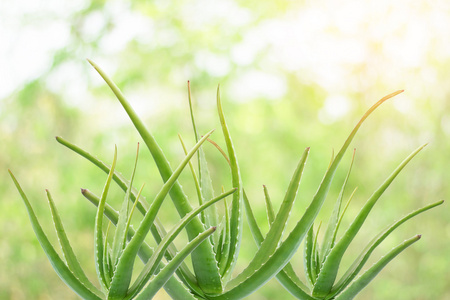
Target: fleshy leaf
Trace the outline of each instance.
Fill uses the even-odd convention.
[[[14,176],[10,170],[8,170],[13,181],[22,198],[27,210],[32,227],[41,246],[46,254],[53,268],[61,279],[77,294],[84,299],[91,300],[101,300],[102,298],[97,295],[83,284],[72,272],[58,254],[46,236],[37,218],[27,197]]]
[[[198,142],[180,164],[163,186],[156,196],[135,234],[124,250],[117,264],[116,271],[112,281],[110,290],[108,296],[111,300],[120,299],[126,296],[131,279],[134,261],[139,249],[152,225],[161,206],[163,201],[177,180],[182,171],[192,157],[213,131],[210,131]]]
[[[388,254],[383,257],[363,274],[353,282],[349,287],[336,297],[335,300],[350,300],[354,298],[363,288],[369,284],[388,263],[404,250],[411,245],[421,238],[420,234],[412,238],[407,240],[398,246],[391,250]]]
[[[134,110],[121,91],[99,66],[90,60],[88,61],[96,70],[105,81],[117,98],[145,143],[153,157],[164,183],[170,178],[173,172],[162,150],[150,132]],[[199,284],[206,293],[220,293],[222,290],[222,282],[218,272],[215,256],[211,243],[206,242],[201,244],[191,256],[195,273]],[[182,189],[181,185],[177,182],[175,182],[169,193],[176,208],[181,217],[190,212],[192,207]],[[186,228],[189,239],[195,238],[199,233],[204,231],[203,225],[199,219],[194,219]]]
[[[275,219],[270,228],[265,238],[253,259],[245,270],[229,283],[234,284],[241,282],[247,278],[263,264],[267,261],[267,260],[274,252],[279,244],[289,216],[296,197],[303,170],[309,153],[309,148],[306,148],[301,158],[293,175],[284,199]]]
[[[437,206],[442,204],[445,201],[441,201],[434,203],[430,204],[424,207],[412,212],[394,223],[374,238],[365,248],[359,256],[342,277],[335,286],[332,290],[332,294],[339,292],[345,288],[357,275],[369,258],[372,253],[378,245],[398,227],[410,219],[424,212]]]
[[[274,254],[258,269],[252,274],[242,281],[236,281],[234,285],[227,286],[227,290],[222,294],[213,299],[241,299],[254,291],[278,273],[290,260],[300,245],[304,237],[312,225],[323,204],[329,189],[336,170],[351,142],[362,124],[373,111],[384,102],[404,91],[400,90],[384,97],[372,106],[362,117],[350,134],[328,169],[311,203],[304,214],[284,242],[279,246]]]
[[[136,153],[136,157],[134,166],[131,177],[130,183],[126,192],[119,215],[119,219],[117,224],[113,242],[111,258],[114,266],[117,262],[119,257],[125,246],[127,225],[131,220],[131,215],[129,218],[129,208],[130,196],[133,184],[133,182],[138,162],[139,144],[138,144]]]
[[[352,168],[355,156],[355,148],[352,158],[350,166],[346,177],[343,184],[339,195],[332,213],[324,236],[321,254],[322,262],[328,254],[330,250],[334,245],[335,240],[333,239],[336,235],[338,229],[339,217],[345,190]]]
[[[366,203],[350,226],[336,245],[335,245],[326,258],[313,290],[313,296],[322,297],[326,296],[330,292],[335,280],[339,268],[340,262],[344,253],[353,239],[356,235],[373,207],[377,201],[396,177],[412,158],[420,152],[425,146],[425,144],[417,149],[404,160],[385,181],[372,195]]]
[[[196,216],[207,208],[219,201],[230,195],[236,191],[236,189],[233,189],[217,197],[206,202],[202,205],[192,211],[180,220],[174,227],[163,239],[159,244],[156,250],[139,275],[130,290],[129,294],[134,294],[138,293],[150,278],[157,270],[165,251],[170,244],[189,222]]]
[[[275,219],[275,215],[272,203],[270,199],[270,198],[267,187],[264,185],[263,187],[265,199],[267,215],[269,224],[269,226],[271,226]]]
[[[226,122],[222,107],[220,96],[220,89],[218,86],[217,91],[217,106],[218,112],[223,134],[227,148],[228,155],[230,162],[232,181],[232,187],[238,189],[233,195],[231,206],[230,221],[230,229],[229,233],[230,239],[228,256],[224,266],[223,281],[227,282],[236,263],[240,247],[243,227],[242,190],[242,182],[237,158],[232,140]]]
[[[208,168],[206,159],[205,154],[202,148],[200,148],[197,154],[198,159],[199,177],[200,184],[201,190],[201,197],[203,201],[208,201],[214,198],[214,194],[212,182]],[[214,204],[202,213],[205,217],[205,225],[208,227],[217,226],[218,222],[217,217],[217,210]],[[190,82],[188,82],[188,91],[189,105],[192,124],[195,137],[195,141],[198,142],[198,136],[193,109],[192,99],[191,95]],[[212,236],[216,238],[212,241],[217,243],[218,239],[218,235],[217,232]]]
[[[114,156],[112,166],[110,171],[102,193],[98,207],[95,222],[95,237],[94,241],[95,257],[95,262],[97,274],[100,283],[105,290],[107,290],[107,281],[104,270],[104,259],[103,254],[104,256],[103,225],[103,217],[105,204],[111,181],[113,176],[116,163],[117,159],[117,147],[115,147]]]
[[[304,252],[303,258],[304,266],[306,277],[312,286],[315,282],[316,278],[313,276],[313,272],[311,267],[312,265],[313,245],[314,235],[313,231],[313,227],[312,225],[308,232],[305,239]]]
[[[143,300],[152,299],[153,297],[172,275],[179,266],[185,259],[195,248],[212,234],[217,228],[213,227],[200,234],[185,246],[165,267],[158,273],[135,299],[138,300]]]
[[[313,298],[308,295],[309,290],[305,284],[299,279],[292,267],[290,263],[288,263],[283,270],[282,270],[277,274],[277,278],[279,281],[287,290],[300,299],[309,300],[313,300]],[[251,232],[258,247],[260,246],[264,239],[255,218],[248,199],[244,190],[243,195],[244,203],[246,211],[247,218]]]
[[[85,274],[71,246],[64,229],[63,225],[56,207],[50,192],[46,190],[48,201],[50,207],[54,225],[58,238],[59,243],[68,267],[79,280],[91,290],[101,297],[102,292],[96,287],[92,284]]]
[[[171,277],[164,287],[168,294],[174,299],[189,299],[194,300],[193,296],[190,291],[187,290],[183,283],[178,280],[174,277]],[[139,249],[138,254],[139,257],[143,263],[146,263],[150,258],[154,252],[152,248],[145,243],[143,243]],[[114,225],[117,224],[118,220],[119,213],[106,203],[104,213],[106,217],[108,217]],[[100,199],[95,195],[86,189],[82,189],[82,193],[90,202],[96,206],[98,206]],[[130,240],[135,233],[134,229],[130,226],[127,232],[128,240]],[[164,262],[161,262],[160,267],[166,266]]]

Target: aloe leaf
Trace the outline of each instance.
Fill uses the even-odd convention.
[[[106,173],[109,174],[111,168],[96,158],[88,152],[60,137],[56,137],[56,139],[59,143],[83,157],[87,159]],[[131,190],[131,199],[136,202],[134,204],[143,215],[145,215],[147,211],[147,204],[143,197],[136,196],[137,192],[133,187]],[[114,172],[113,179],[122,190],[127,191],[130,184],[121,174]],[[156,217],[154,226],[152,226],[151,231],[156,241],[161,240],[160,232],[165,232],[161,222]],[[190,274],[189,269],[183,265],[176,272],[183,271],[183,279],[187,280],[193,278],[193,274]],[[98,201],[91,193],[86,190],[82,189],[83,195],[95,205],[98,206]],[[179,290],[183,291],[185,287],[179,288],[176,286],[167,288],[175,291]],[[192,290],[196,290],[194,286],[194,280],[190,280],[190,285],[192,286]],[[169,250],[176,254],[177,251],[173,250],[172,244]],[[176,284],[179,282],[174,282],[170,280],[168,284]],[[107,203],[106,206],[108,208]]]
[[[290,260],[300,245],[304,237],[312,225],[318,214],[322,206],[327,194],[336,170],[351,142],[362,124],[372,112],[384,102],[404,91],[400,90],[384,97],[372,106],[363,116],[354,128],[346,140],[327,171],[311,203],[300,220],[283,243],[278,248],[274,254],[257,270],[246,279],[240,282],[237,282],[229,287],[227,285],[227,291],[214,299],[239,299],[246,296],[254,291],[280,271]]]
[[[289,262],[282,271],[277,274],[277,278],[284,287],[289,290],[295,289],[297,294],[301,293],[305,296],[308,289],[306,285],[299,279],[292,266]],[[244,204],[249,225],[253,236],[258,247],[260,246],[264,239],[255,218],[248,199],[244,190],[243,194],[244,198]],[[268,217],[269,225],[273,222],[275,218],[275,214],[273,208],[268,192],[267,187],[263,185],[266,202],[266,206]]]
[[[225,265],[224,282],[227,282],[236,263],[241,241],[243,226],[242,193],[242,182],[238,162],[231,137],[226,122],[220,98],[220,89],[218,86],[217,91],[217,105],[218,113],[227,149],[230,162],[232,181],[232,188],[239,188],[233,195],[233,199],[231,204],[230,223],[230,246],[228,254],[228,259]]]
[[[263,184],[264,195],[266,206],[267,215],[269,223],[269,227],[273,223],[275,219],[275,215],[272,203],[270,199],[270,198],[267,187],[264,185]]]
[[[113,241],[112,252],[112,261],[114,266],[117,262],[119,257],[125,245],[124,244],[126,240],[126,235],[127,225],[131,220],[131,215],[129,218],[129,208],[130,196],[134,178],[137,166],[139,149],[139,145],[138,143],[135,162],[131,177],[130,183],[126,192],[119,215],[119,219],[117,224],[115,233]]]
[[[263,235],[258,225],[252,209],[250,203],[244,189],[243,194],[243,201],[246,213],[247,219],[247,221],[249,225],[250,230],[252,234],[256,244],[259,248],[264,239]]]
[[[334,148],[332,148],[331,154],[331,158],[329,163],[328,168],[330,168],[334,160]]]
[[[311,266],[312,266],[313,244],[314,236],[313,231],[313,227],[312,225],[308,232],[305,239],[304,250],[303,260],[304,262],[304,268],[306,276],[310,285],[314,284],[316,279],[314,275],[313,277],[313,272]]]
[[[397,228],[404,223],[410,219],[426,211],[442,204],[443,204],[443,200],[428,205],[412,212],[406,216],[400,219],[392,224],[374,238],[365,248],[359,256],[333,288],[332,290],[332,294],[336,294],[343,290],[357,275],[369,258],[372,253],[381,242],[388,236]]]
[[[211,228],[200,234],[186,245],[160,272],[156,275],[135,299],[138,300],[143,300],[152,299],[155,294],[156,294],[172,275],[179,266],[186,258],[190,254],[192,253],[195,248],[212,234],[216,229],[215,227],[211,227]],[[128,297],[125,299],[129,299]]]
[[[116,271],[112,281],[108,296],[112,300],[117,299],[121,299],[126,296],[131,279],[134,261],[138,251],[152,225],[161,206],[163,201],[185,167],[201,145],[212,134],[213,130],[205,135],[192,149],[166,182],[156,196],[135,234],[124,250],[117,264]]]
[[[181,281],[183,282],[185,286],[189,288],[190,292],[199,296],[203,296],[204,294],[197,282],[196,278],[189,268],[185,262],[183,262],[176,271],[176,273]],[[167,233],[162,225],[163,224],[158,225],[159,222],[158,219],[155,219],[155,225],[157,226],[152,226],[152,233],[155,240],[157,244],[160,244]],[[167,250],[164,254],[167,261],[172,260],[175,255],[179,252],[174,244],[170,244]]]
[[[104,241],[103,258],[103,271],[105,275],[105,278],[106,288],[109,289],[113,272],[113,265],[114,265],[111,258],[110,251],[108,251],[108,238],[110,230],[111,224],[111,220],[108,224],[106,232]]]
[[[187,84],[188,88],[188,95],[189,107],[190,111],[191,121],[193,128],[195,140],[196,144],[197,143],[199,139],[198,138],[198,132],[196,128],[195,118],[194,116],[192,100],[191,93],[190,82],[189,80]]]
[[[194,276],[183,262],[177,271],[178,275],[185,285],[190,287],[190,290],[195,292],[200,295],[203,294],[196,281]],[[151,231],[157,243],[161,243],[162,237],[167,234],[157,217],[155,220],[154,226],[152,226]],[[153,253],[153,251],[145,242],[139,250],[138,255],[145,264]],[[110,219],[113,224],[117,224],[119,213],[107,204],[105,205],[105,215]],[[100,199],[87,189],[82,189],[82,195],[97,207]],[[182,291],[186,289],[185,287],[178,287],[178,281],[169,280],[167,289],[175,291]],[[174,246],[171,244],[168,250],[171,253],[166,253],[166,257],[169,261],[178,252]],[[127,236],[129,241],[135,232],[132,227],[128,226]],[[141,205],[141,211],[145,216],[146,210],[142,211],[143,207]],[[135,197],[139,200],[140,193]],[[136,203],[140,204],[140,202],[134,202],[135,207]],[[175,297],[173,298],[177,299],[179,298]]]
[[[197,194],[199,201],[199,205],[202,205],[204,201],[211,200],[214,196],[212,182],[203,150],[201,147],[198,151],[199,167],[199,179],[197,176],[194,169],[191,160],[189,164],[196,188]],[[208,227],[216,226],[218,222],[217,221],[217,210],[214,205],[207,209],[201,213],[201,219],[204,224]],[[217,244],[218,238],[217,231],[211,236],[216,237],[213,241],[213,245]],[[187,153],[187,150],[183,141],[180,135],[179,136],[180,140],[182,144],[184,152]]]
[[[107,281],[106,279],[103,265],[104,261],[103,255],[104,251],[103,236],[103,219],[104,209],[108,192],[113,175],[117,159],[117,147],[115,147],[114,154],[113,163],[103,190],[98,207],[95,222],[94,233],[95,237],[94,241],[95,257],[95,262],[97,274],[100,283],[105,290],[107,290]]]
[[[201,212],[203,211],[212,205],[230,195],[236,191],[236,189],[233,189],[205,203],[192,211],[180,220],[174,227],[163,239],[159,244],[157,248],[152,256],[146,264],[134,283],[130,289],[129,294],[134,294],[138,293],[156,271],[167,248],[177,236],[190,221]]]
[[[110,172],[110,167],[92,155],[88,152],[75,145],[60,137],[56,137],[56,139],[59,143],[83,157],[85,158],[107,174]],[[145,215],[147,211],[148,205],[144,198],[145,197],[137,197],[138,191],[131,187],[131,198],[133,202],[138,200],[136,206],[139,211],[142,215]],[[120,188],[125,192],[127,192],[129,185],[130,187],[129,181],[126,180],[122,175],[115,171],[113,177],[113,179]],[[159,234],[158,231],[162,229],[162,224],[157,217],[155,221],[154,227],[152,227],[152,234],[157,238]]]
[[[101,161],[88,152],[61,137],[56,137],[57,142],[64,146],[83,157],[92,163],[100,169],[107,174],[109,174],[111,167]],[[126,192],[130,186],[129,181],[125,179],[122,175],[117,172],[114,172],[113,179],[116,183],[122,190]],[[144,214],[147,209],[148,204],[139,197],[139,202],[136,207]],[[137,192],[133,187],[131,190],[131,197],[134,202]]]
[[[9,169],[8,171],[26,207],[32,227],[40,244],[48,258],[53,268],[61,279],[77,294],[81,297],[88,300],[101,300],[102,298],[83,284],[74,274],[60,257],[48,239],[43,230],[26,195],[13,174]]]
[[[311,264],[310,268],[311,268],[313,278],[313,282],[315,282],[319,273],[320,269],[319,268],[320,266],[318,250],[318,244],[317,242],[319,233],[321,226],[322,223],[320,222],[317,230],[317,234],[314,235],[314,232],[312,231],[313,236],[314,240],[312,247]],[[313,227],[314,226],[310,227],[313,228]]]
[[[293,269],[291,264],[289,262],[282,271],[277,274],[277,279],[290,293],[294,295],[299,299],[310,300],[314,299],[308,295],[308,289],[306,285],[300,280]],[[243,195],[244,205],[246,210],[246,214],[250,229],[256,243],[259,248],[264,239],[262,234],[257,223],[248,199],[244,190]]]
[[[189,160],[189,165],[196,189],[199,205],[202,205],[203,203],[203,199],[200,186],[199,180],[197,175],[194,169],[194,167],[191,160],[190,162]],[[179,139],[181,143],[185,156],[188,152],[188,149],[187,149],[183,140],[180,134],[178,134]],[[205,223],[203,214],[202,217],[202,222]],[[196,142],[198,142],[197,139]]]
[[[339,219],[340,212],[342,204],[344,194],[354,161],[356,149],[354,150],[352,158],[348,172],[341,189],[340,193],[336,202],[332,213],[324,236],[321,254],[322,262],[323,264],[323,259],[327,256],[330,250],[334,245],[334,238],[336,235],[338,227]]]
[[[208,139],[208,143],[209,142],[219,151],[227,162],[230,167],[231,167],[231,165],[230,160],[225,152],[217,143],[210,139]]]
[[[130,211],[126,226],[125,227],[124,233],[123,235],[122,244],[125,245],[128,231],[131,225],[131,223],[132,217],[136,208],[137,204],[140,201],[135,201]],[[141,188],[140,189],[136,198],[139,199],[144,188],[145,184],[142,184]]]
[[[202,148],[200,148],[197,154],[198,158],[199,177],[200,181],[202,201],[207,201],[214,198],[214,194],[213,187],[207,164],[206,158],[204,152]],[[201,214],[205,216],[205,223],[207,227],[215,226],[218,224],[217,215],[217,210],[215,206],[212,206],[206,210]],[[198,133],[196,127],[191,94],[190,83],[188,80],[188,91],[189,105],[191,118],[195,139],[196,142],[198,142]],[[213,239],[213,243],[217,243],[219,235],[218,237],[217,230],[212,236],[216,238]]]
[[[337,234],[337,233],[339,229],[346,211],[354,196],[357,190],[357,186],[353,191],[348,200],[342,212],[341,216],[340,216],[334,232],[333,234],[332,241],[332,246],[333,248],[336,242]]]
[[[208,201],[214,198],[214,193],[212,181],[208,167],[207,162],[204,151],[200,147],[199,152],[199,169],[201,188],[202,196],[204,201]],[[217,217],[218,213],[215,205],[212,205],[204,211],[206,218],[206,226],[209,227],[217,226],[218,222]],[[214,237],[213,242],[217,243],[218,235],[216,231],[211,237]]]
[[[223,232],[223,244],[221,250],[220,260],[218,260],[218,264],[220,273],[223,276],[226,270],[226,266],[228,261],[230,246],[230,225],[229,208],[226,199],[224,200],[225,212],[224,220],[225,222]]]
[[[168,294],[174,299],[195,299],[189,290],[186,289],[185,285],[174,277],[171,277],[164,287]],[[147,243],[143,243],[139,249],[138,255],[143,263],[145,264],[150,258],[153,255],[154,251]],[[108,217],[114,225],[116,225],[119,217],[119,213],[106,203],[104,213],[106,217]],[[90,191],[86,189],[82,189],[83,196],[96,206],[98,206],[100,199]],[[135,233],[134,229],[130,226],[127,232],[128,240],[129,240],[133,237]],[[160,267],[165,266],[165,262],[161,262]]]
[[[151,153],[157,166],[163,181],[167,181],[172,174],[171,168],[162,150],[156,141],[120,90],[101,68],[89,59],[88,61],[96,70],[109,86],[123,107]],[[211,243],[206,242],[201,244],[191,256],[193,263],[194,270],[196,274],[199,284],[205,292],[212,293],[220,293],[222,290],[222,283],[215,259],[215,255]],[[170,196],[180,216],[182,217],[193,209],[179,183],[175,182],[170,192]],[[190,240],[196,237],[199,233],[204,231],[204,227],[199,219],[194,219],[186,228]]]
[[[53,221],[58,238],[59,243],[68,267],[79,280],[86,286],[100,297],[101,297],[102,293],[98,288],[93,285],[87,277],[82,268],[71,246],[67,236],[64,229],[63,225],[56,207],[50,192],[46,190],[48,201],[51,211]]]
[[[354,298],[359,292],[371,282],[386,265],[400,253],[408,247],[420,239],[422,235],[417,235],[405,241],[393,249],[386,255],[383,257],[363,274],[358,278],[354,281],[353,281],[351,285],[335,298],[335,300],[350,300]]]
[[[241,282],[246,279],[263,264],[266,262],[269,257],[273,254],[277,247],[281,238],[293,205],[298,189],[300,181],[309,151],[309,148],[306,148],[301,158],[293,175],[284,199],[279,210],[279,211],[266,236],[255,256],[246,269],[229,283],[233,284]]]
[[[354,220],[341,239],[330,252],[326,258],[313,290],[313,296],[322,297],[326,296],[330,292],[335,280],[342,257],[351,242],[358,232],[374,205],[391,183],[412,158],[420,152],[426,145],[423,145],[417,149],[404,160],[385,181],[373,194],[366,203]]]

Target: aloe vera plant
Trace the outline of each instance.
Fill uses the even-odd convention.
[[[37,237],[58,274],[76,293],[85,299],[151,299],[162,286],[173,299],[201,299],[230,300],[241,299],[253,293],[273,277],[277,278],[286,289],[299,299],[351,299],[395,256],[417,240],[419,236],[413,237],[394,249],[356,280],[355,278],[372,252],[384,238],[405,221],[418,214],[442,203],[438,202],[418,210],[394,223],[372,241],[340,280],[335,282],[341,258],[379,197],[403,168],[423,147],[412,153],[376,191],[341,238],[337,235],[343,214],[342,203],[348,175],[329,221],[321,248],[317,241],[318,233],[314,233],[313,226],[326,198],[338,166],[361,125],[373,111],[385,101],[401,92],[397,91],[383,98],[370,108],[357,124],[331,163],[310,204],[291,232],[283,239],[283,235],[294,203],[310,149],[306,148],[298,163],[278,212],[275,213],[266,186],[264,192],[270,229],[264,237],[253,215],[250,202],[245,193],[236,154],[222,107],[219,88],[217,92],[217,108],[226,150],[222,149],[210,139],[211,131],[200,138],[196,127],[189,84],[189,98],[191,117],[196,145],[188,152],[180,135],[181,144],[187,156],[176,169],[172,170],[160,146],[120,90],[99,66],[88,60],[111,89],[128,115],[152,156],[164,183],[160,191],[149,204],[133,184],[136,162],[130,181],[115,171],[116,151],[111,165],[105,164],[83,149],[60,137],[56,138],[58,142],[86,159],[108,174],[106,184],[100,197],[86,189],[82,189],[82,195],[97,207],[95,226],[95,262],[100,288],[91,283],[83,272],[69,244],[54,204],[48,192],[48,198],[58,236],[65,260],[61,258],[48,240],[39,224],[28,200],[12,173],[12,178],[24,201]],[[229,163],[232,190],[215,197],[212,183],[202,145],[207,140],[214,144]],[[258,248],[254,257],[239,275],[233,273],[240,250],[244,217],[244,210]],[[160,207],[166,196],[170,197],[182,220],[168,233],[157,215]],[[177,179],[181,172],[189,164],[199,204],[197,208],[193,208]],[[302,282],[289,262],[304,240],[305,244],[304,258],[307,283]],[[113,181],[125,192],[125,199],[119,213],[106,202],[109,187]],[[182,230],[186,231],[190,242],[179,251],[172,242]],[[103,232],[103,215],[116,227],[112,243]],[[143,220],[135,231],[129,223],[135,209],[143,215]],[[146,264],[133,283],[133,265],[137,256]],[[224,216],[219,216],[214,204],[223,199],[226,207]],[[152,250],[144,240],[150,231],[158,246]],[[183,260],[191,254],[192,270]],[[191,159],[196,153],[198,170],[194,168]],[[231,203],[225,200],[230,195]]]
[[[430,204],[410,213],[389,226],[371,240],[358,257],[336,283],[336,279],[343,255],[365,221],[374,205],[395,178],[401,171],[426,145],[423,145],[411,153],[392,173],[370,197],[339,240],[336,236],[345,212],[356,191],[354,190],[344,208],[342,208],[344,193],[353,163],[355,151],[346,177],[328,223],[321,247],[318,242],[318,234],[321,227],[321,222],[315,234],[312,226],[307,230],[304,248],[304,272],[307,280],[306,284],[298,277],[290,263],[277,275],[278,281],[293,295],[298,299],[312,300],[316,299],[333,300],[342,300],[353,299],[391,260],[408,247],[420,239],[421,235],[417,235],[406,240],[390,251],[371,267],[358,277],[357,276],[377,246],[398,227],[406,221],[423,212],[442,204],[443,200]],[[317,192],[313,201],[318,197],[325,198],[331,181],[327,180],[330,173],[334,172],[352,136],[362,122],[376,107],[389,98],[402,91],[399,91],[383,98],[370,109],[358,124],[336,157],[332,161]],[[262,245],[264,238],[254,216],[248,198],[244,197],[248,221],[254,238],[258,246]],[[275,213],[266,187],[264,185],[264,193],[269,224],[273,224]],[[325,189],[324,185],[329,185]]]
[[[47,189],[47,196],[60,246],[66,260],[61,258],[48,239],[39,223],[27,197],[11,171],[10,174],[26,206],[33,228],[40,243],[57,273],[66,284],[80,296],[86,299],[150,299],[168,281],[170,282],[172,275],[194,249],[217,229],[212,226],[194,238],[165,265],[162,261],[166,250],[175,238],[192,219],[209,206],[233,193],[234,189],[208,201],[184,216],[174,228],[164,236],[155,250],[151,249],[144,240],[154,223],[159,209],[163,201],[171,187],[184,168],[203,142],[211,135],[212,131],[204,136],[187,155],[172,175],[162,187],[147,210],[138,228],[134,230],[130,225],[131,217],[136,206],[143,203],[140,197],[143,187],[134,198],[134,205],[130,207],[133,180],[137,163],[137,156],[132,176],[127,188],[126,194],[119,214],[110,207],[106,207],[106,201],[110,185],[115,173],[115,168],[117,157],[117,149],[115,149],[114,157],[107,180],[100,198],[96,197],[87,190],[82,190],[83,195],[93,200],[98,207],[95,222],[95,264],[101,290],[89,281],[72,250],[50,192]],[[103,231],[103,217],[105,213],[116,226],[113,242],[109,242]],[[133,265],[138,254],[146,264],[134,283],[130,285],[133,272]]]

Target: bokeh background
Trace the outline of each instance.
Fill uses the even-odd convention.
[[[352,146],[358,150],[346,197],[357,186],[357,192],[344,223],[348,224],[372,192],[409,153],[424,143],[430,143],[407,167],[381,199],[346,255],[342,265],[347,266],[366,242],[397,218],[428,203],[448,198],[450,194],[450,2],[445,0],[390,1],[386,0],[293,1],[209,0],[97,1],[17,0],[0,2],[0,299],[77,299],[52,270],[32,231],[25,209],[7,173],[10,168],[22,184],[51,239],[55,241],[44,192],[46,187],[52,192],[75,250],[90,276],[95,277],[93,265],[93,228],[95,209],[80,195],[79,188],[88,188],[97,193],[101,191],[106,175],[56,142],[54,136],[63,136],[107,162],[111,161],[114,144],[118,146],[119,155],[118,170],[130,176],[137,144],[140,140],[117,101],[85,58],[93,59],[108,72],[124,92],[159,142],[174,167],[184,155],[176,134],[181,134],[189,145],[193,145],[187,99],[187,80],[191,82],[198,126],[202,133],[219,127],[215,106],[216,90],[219,83],[226,114],[237,151],[245,186],[262,227],[267,230],[262,185],[267,185],[277,209],[302,151],[310,145],[311,151],[295,207],[291,215],[290,228],[301,215],[316,189],[328,165],[332,150],[337,150],[365,110],[382,96],[399,89],[405,92],[386,103],[365,123]],[[416,234],[423,234],[422,239],[395,259],[364,291],[357,299],[433,300],[450,298],[450,241],[449,207],[447,203],[402,226],[375,251],[369,266],[395,245]],[[142,146],[136,183],[146,183],[145,195],[151,197],[162,183],[149,155]],[[211,145],[205,145],[216,190],[230,186],[226,163]],[[293,299],[276,281],[272,281],[247,299]],[[351,158],[350,151],[344,161],[319,219],[326,221]],[[237,270],[242,269],[255,253],[255,245],[246,226]],[[161,218],[169,228],[177,219],[172,204],[167,200]],[[186,171],[181,180],[194,204],[196,200],[189,175]],[[300,275],[303,271],[301,247],[293,262]],[[113,189],[110,202],[117,205],[124,195]],[[213,136],[218,145],[224,145],[218,130]],[[168,299],[162,291],[157,299]],[[186,238],[182,236],[177,241],[181,246]]]

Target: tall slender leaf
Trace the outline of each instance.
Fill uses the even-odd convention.
[[[108,85],[117,98],[147,146],[154,159],[162,178],[165,182],[169,179],[173,172],[162,150],[152,135],[143,122],[136,113],[121,91],[99,66],[90,60],[88,60]],[[215,255],[211,243],[206,242],[201,244],[191,256],[192,257],[193,265],[199,284],[206,293],[220,293],[222,290],[222,283],[215,259]],[[193,209],[179,183],[175,182],[170,192],[170,196],[180,216],[182,217]],[[204,231],[203,225],[199,219],[194,219],[186,228],[190,240],[194,238],[200,233]]]

